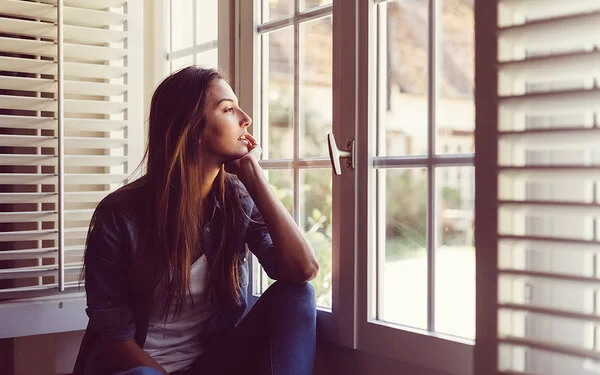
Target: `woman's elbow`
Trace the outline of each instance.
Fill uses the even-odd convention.
[[[318,275],[319,269],[319,265],[318,260],[314,259],[299,269],[297,273],[294,281],[298,283],[305,283],[310,281],[314,279]]]

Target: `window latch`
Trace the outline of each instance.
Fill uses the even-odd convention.
[[[345,157],[347,167],[351,169],[355,169],[355,139],[350,139],[346,140],[345,150],[338,149],[335,139],[334,135],[331,133],[327,134],[328,141],[328,145],[330,160],[335,174],[340,176],[342,172],[341,170],[340,159]]]

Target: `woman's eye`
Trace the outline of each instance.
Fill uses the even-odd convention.
[[[230,108],[226,108],[225,111],[226,112],[233,112],[233,108],[231,106]]]

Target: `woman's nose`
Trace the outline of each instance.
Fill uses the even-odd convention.
[[[252,118],[249,117],[246,113],[242,111],[243,117],[242,121],[241,126],[245,128],[249,127],[252,123]]]

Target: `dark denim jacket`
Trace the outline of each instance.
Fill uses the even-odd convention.
[[[86,254],[85,285],[87,296],[87,313],[89,321],[72,375],[101,375],[114,373],[104,355],[99,339],[101,335],[123,340],[134,339],[143,348],[148,328],[149,312],[147,306],[140,306],[132,296],[130,285],[130,271],[139,230],[137,217],[140,197],[138,188],[115,191],[108,196],[96,207],[94,224],[89,233]],[[273,246],[271,238],[253,201],[243,186],[239,182],[238,190],[245,213],[243,223],[238,232],[228,235],[238,235],[236,248],[245,255],[239,266],[240,284],[238,288],[242,297],[242,304],[233,315],[224,314],[218,317],[219,326],[234,325],[242,315],[247,305],[247,289],[249,273],[246,257],[246,245],[256,256],[270,278],[277,279]],[[223,212],[215,199],[212,205],[207,205],[208,219],[204,227],[203,243],[209,266],[214,258],[223,224]]]

